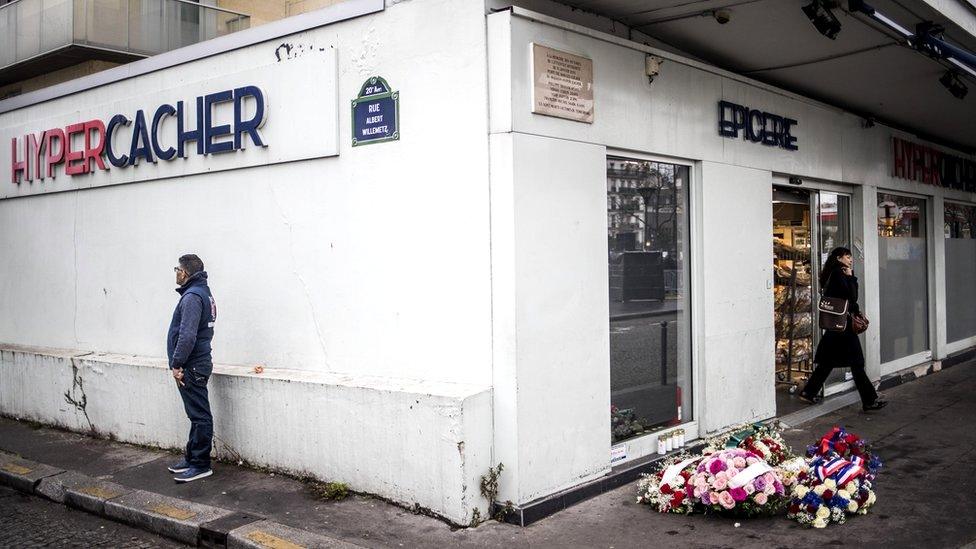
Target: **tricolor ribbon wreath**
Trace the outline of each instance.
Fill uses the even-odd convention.
[[[839,486],[845,485],[850,481],[862,475],[866,472],[863,466],[863,459],[856,456],[849,460],[843,458],[835,454],[831,457],[827,456],[815,459],[812,466],[815,476],[822,482],[829,478],[834,478]]]
[[[834,449],[835,442],[834,439],[843,430],[839,427],[835,426],[834,428],[821,438],[819,454],[825,454]]]

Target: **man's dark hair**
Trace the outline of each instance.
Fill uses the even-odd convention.
[[[179,257],[179,266],[185,271],[188,276],[192,275],[204,270],[204,264],[198,256],[194,254],[187,254]]]

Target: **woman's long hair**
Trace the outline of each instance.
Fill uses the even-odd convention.
[[[819,280],[821,288],[826,288],[827,282],[830,275],[836,270],[844,266],[838,259],[847,255],[851,255],[851,251],[845,247],[837,247],[831,251],[820,273]]]

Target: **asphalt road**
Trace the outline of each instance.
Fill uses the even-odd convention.
[[[645,318],[613,322],[610,327],[611,349],[611,390],[615,391],[645,384],[660,384],[662,360],[662,320],[668,320],[667,331],[666,369],[669,382],[674,382],[678,360],[678,342],[681,336],[679,323],[667,316],[663,319],[655,318]]]
[[[676,415],[675,388],[679,358],[678,342],[681,337],[681,323],[673,321],[673,317],[668,317],[632,319],[612,322],[610,326],[611,356],[611,403],[619,408],[634,409],[639,417],[650,420],[654,423],[662,423],[670,420]],[[662,328],[667,329],[666,356],[662,356],[663,332]],[[666,374],[667,384],[662,386],[662,368]],[[662,320],[669,320],[665,327]]]
[[[37,547],[107,547],[125,549],[168,548],[187,547],[182,544],[79,511],[33,496],[27,495],[6,487],[0,487],[0,547],[7,548],[27,549]]]

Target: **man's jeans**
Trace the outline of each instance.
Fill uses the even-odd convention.
[[[183,386],[180,391],[186,413],[191,422],[191,427],[185,453],[185,461],[193,467],[209,469],[211,465],[210,455],[212,446],[213,434],[213,422],[208,397],[207,383],[210,376],[197,374],[193,368],[184,368]]]

